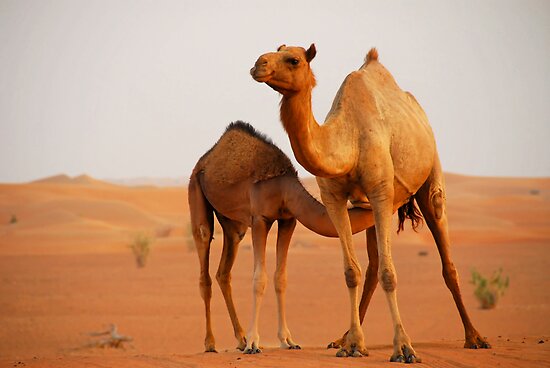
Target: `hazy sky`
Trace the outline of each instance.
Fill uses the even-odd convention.
[[[392,73],[402,88],[413,93],[426,111],[434,129],[444,170],[461,174],[511,176],[550,176],[550,1],[310,1],[92,1],[0,0],[0,182],[21,182],[61,173],[72,175],[86,173],[98,178],[159,177],[188,177],[197,159],[216,142],[228,123],[244,119],[269,136],[293,159],[289,143],[278,117],[279,95],[268,87],[253,81],[248,72],[259,55],[282,44],[307,46],[314,41],[318,54],[311,64],[319,82],[313,96],[313,108],[318,121],[322,122],[344,77],[362,64],[365,54],[373,45],[378,48],[381,61]]]

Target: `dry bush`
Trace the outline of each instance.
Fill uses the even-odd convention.
[[[486,278],[474,269],[472,272],[472,278],[471,283],[474,284],[475,288],[474,294],[480,303],[482,309],[494,309],[500,298],[505,292],[509,285],[509,276],[503,277],[502,274],[502,268],[497,271],[495,271],[490,279]]]
[[[129,246],[133,253],[135,257],[137,266],[141,268],[145,267],[147,260],[151,250],[151,246],[153,241],[151,237],[144,233],[139,233],[134,236],[132,241]]]

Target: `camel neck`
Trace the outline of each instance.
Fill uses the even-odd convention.
[[[311,91],[296,93],[291,95],[283,96],[281,103],[280,114],[281,120],[290,140],[291,145],[296,158],[301,165],[309,171],[315,174],[318,169],[314,159],[318,156],[317,148],[314,144],[313,132],[320,128],[313,115],[311,107]]]
[[[344,175],[349,171],[350,163],[345,154],[349,149],[340,150],[341,143],[345,145],[349,142],[342,142],[343,137],[338,131],[338,127],[319,126],[312,112],[311,89],[307,89],[290,95],[283,96],[280,109],[280,115],[282,123],[289,137],[292,149],[297,160],[304,168],[315,176],[324,177],[334,177]]]

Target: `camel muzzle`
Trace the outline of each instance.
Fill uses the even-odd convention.
[[[268,62],[266,58],[264,56],[260,56],[253,67],[250,69],[250,73],[253,78],[254,79],[259,82],[264,82],[268,80],[272,73],[270,73],[267,69]]]

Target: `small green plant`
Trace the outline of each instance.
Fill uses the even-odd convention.
[[[15,214],[12,214],[11,219],[10,217],[10,222],[8,223],[12,224],[16,224],[18,221],[18,220]]]
[[[497,271],[495,271],[490,279],[486,278],[474,269],[472,271],[472,278],[471,283],[474,284],[475,288],[474,294],[480,303],[482,309],[491,309],[495,307],[500,298],[505,292],[509,285],[509,276],[503,277],[502,274],[502,267]]]
[[[141,268],[145,267],[151,248],[152,243],[152,239],[147,235],[143,233],[137,233],[134,237],[130,245],[130,247],[135,257],[136,261],[138,267]]]

